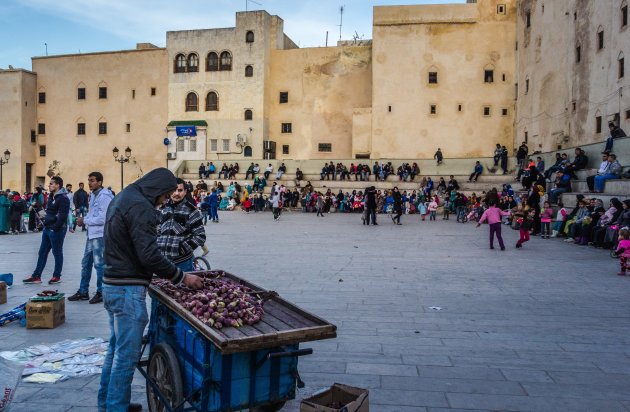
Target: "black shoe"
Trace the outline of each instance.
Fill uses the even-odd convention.
[[[85,300],[89,300],[89,294],[87,293],[82,293],[78,291],[75,294],[69,297],[68,298],[69,301],[76,301]]]
[[[139,412],[143,410],[143,408],[141,404],[134,403],[130,403],[127,410],[129,412]]]
[[[95,304],[103,302],[103,300],[101,292],[96,292],[93,297],[89,301],[90,304]]]

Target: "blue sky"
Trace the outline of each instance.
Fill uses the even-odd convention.
[[[229,27],[234,27],[235,12],[245,10],[245,0],[0,0],[0,68],[6,68],[10,65],[31,70],[31,57],[45,55],[47,42],[49,55],[99,51],[131,49],[138,42],[148,42],[165,47],[165,32],[171,30]],[[282,18],[285,22],[285,32],[301,47],[324,46],[325,34],[329,30],[329,44],[337,40],[339,35],[339,6],[345,6],[342,34],[343,39],[351,39],[355,31],[366,38],[371,38],[372,9],[373,5],[464,3],[466,0],[379,0],[257,0],[249,3],[249,10],[263,9]]]

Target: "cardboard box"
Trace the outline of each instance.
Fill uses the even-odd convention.
[[[65,322],[65,298],[56,301],[40,302],[28,302],[26,308],[26,325],[27,329],[53,329]]]
[[[1,281],[0,282],[0,304],[4,304],[7,303],[7,285],[5,282]]]
[[[299,412],[369,412],[369,407],[368,390],[336,383],[328,389],[321,391],[306,399],[302,400]]]

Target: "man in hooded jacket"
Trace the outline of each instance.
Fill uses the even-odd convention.
[[[175,284],[183,283],[190,288],[197,289],[203,285],[202,279],[196,276],[184,273],[160,253],[157,243],[157,232],[158,218],[155,208],[165,202],[177,187],[176,178],[167,168],[157,168],[128,186],[112,200],[108,209],[104,231],[104,256],[105,264],[103,293],[104,305],[109,315],[111,334],[107,354],[104,361],[98,397],[98,410],[105,412],[124,412],[141,410],[141,405],[130,404],[131,392],[131,384],[136,366],[140,356],[143,334],[148,318],[145,301],[147,288],[154,274]]]

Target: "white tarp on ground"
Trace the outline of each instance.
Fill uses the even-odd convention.
[[[17,362],[25,366],[22,375],[30,377],[24,381],[42,383],[52,383],[69,378],[86,376],[101,373],[103,363],[108,344],[104,339],[90,337],[85,339],[75,340],[68,340],[48,345],[36,345],[17,351],[10,351],[0,352],[0,357]]]

